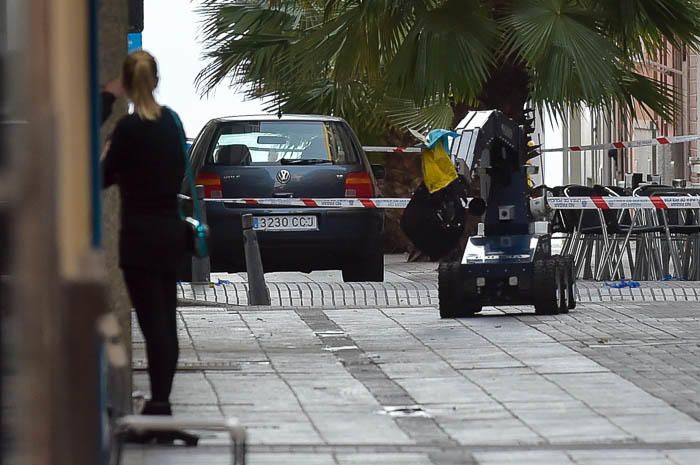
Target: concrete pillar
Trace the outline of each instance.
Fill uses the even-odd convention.
[[[13,307],[16,358],[13,397],[16,445],[11,463],[26,465],[92,465],[98,461],[101,446],[96,321],[104,306],[102,265],[91,245],[90,196],[90,143],[89,104],[88,3],[80,0],[33,0],[22,3],[23,12],[17,22],[24,33],[22,47],[26,51],[16,63],[17,79],[12,82],[20,101],[14,113],[19,119],[29,121],[13,134],[15,158],[19,161],[15,175],[15,235],[23,244],[15,247],[16,267],[13,271],[13,287],[17,294]]]
[[[586,181],[583,177],[583,157],[590,156],[590,152],[579,152],[569,156],[570,162],[570,183],[586,185]],[[571,110],[569,120],[569,137],[568,146],[582,145],[582,140],[581,115],[578,110]]]
[[[9,383],[8,396],[21,414],[9,423],[15,438],[9,461],[13,465],[37,465],[51,463],[54,440],[51,419],[55,417],[51,391],[52,379],[51,367],[54,338],[50,329],[55,320],[49,310],[57,299],[56,267],[55,248],[43,231],[52,231],[55,225],[55,214],[49,199],[55,198],[53,173],[55,161],[53,157],[44,155],[51,152],[47,137],[28,138],[31,130],[18,125],[12,132],[10,149],[21,163],[13,174],[18,199],[26,195],[23,202],[14,204],[13,235],[33,247],[16,247],[12,272],[14,299],[12,310],[12,331],[5,332],[10,337],[15,369]],[[10,79],[10,93],[19,92],[16,104],[11,110],[13,116],[19,119],[31,120],[38,131],[42,123],[49,123],[48,115],[33,103],[48,100],[49,96],[45,85],[38,85],[46,75],[41,65],[46,59],[46,43],[47,13],[45,5],[35,1],[24,3],[13,20],[22,26],[18,37],[23,45],[18,50],[22,59],[15,62],[17,73]],[[32,283],[45,283],[41,292],[37,292]],[[31,184],[29,180],[31,168],[44,166],[33,174]],[[17,334],[30,334],[31,338],[11,337]],[[30,29],[36,29],[37,35],[29,35]],[[19,81],[23,76],[26,80],[23,86]],[[28,93],[35,84],[36,92]]]
[[[121,326],[129,360],[131,360],[131,305],[123,281],[117,258],[120,202],[117,187],[112,187],[103,192],[103,236],[109,287],[109,309],[116,314]],[[103,84],[120,75],[122,63],[127,53],[128,5],[127,0],[101,0],[99,16],[100,46],[100,79]],[[109,379],[111,403],[116,410],[123,412],[131,412],[131,397],[132,385],[130,373],[126,376],[116,373],[111,373]],[[114,103],[112,116],[101,130],[104,138],[113,130],[116,121],[127,111],[126,99],[121,99]]]

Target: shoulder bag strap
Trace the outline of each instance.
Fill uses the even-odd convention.
[[[201,215],[199,203],[195,197],[196,196],[196,192],[193,173],[187,149],[185,133],[181,121],[176,113],[168,107],[163,107],[170,114],[174,121],[178,130],[182,153],[184,158],[185,168],[185,176],[189,185],[190,195],[192,199],[193,209],[193,217],[200,222]]]

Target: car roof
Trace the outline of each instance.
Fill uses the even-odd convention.
[[[342,118],[333,116],[323,115],[295,114],[285,114],[280,117],[272,114],[259,114],[255,115],[239,115],[235,116],[221,117],[210,120],[210,123],[232,122],[239,121],[287,121],[334,122],[345,122]]]

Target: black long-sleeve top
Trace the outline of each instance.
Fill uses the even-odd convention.
[[[168,270],[175,270],[184,250],[185,225],[179,217],[177,196],[180,191],[185,171],[185,165],[181,133],[175,120],[176,114],[164,107],[160,119],[153,121],[142,120],[137,114],[125,115],[118,123],[112,135],[110,146],[103,162],[104,188],[118,183],[121,199],[120,263],[122,267]]]

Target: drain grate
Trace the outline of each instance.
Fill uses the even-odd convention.
[[[180,361],[177,366],[177,371],[242,371],[242,362],[224,361]],[[146,360],[134,360],[132,370],[141,371],[147,370],[148,366]],[[268,364],[269,366],[269,362],[243,362],[249,364],[263,365]]]
[[[315,335],[319,337],[342,337],[347,335],[344,331],[336,330],[330,330],[328,331],[321,331],[315,332]]]
[[[327,347],[323,348],[324,351],[335,352],[351,350],[359,350],[359,347],[355,345],[348,345],[344,346],[335,346]]]
[[[379,413],[394,417],[415,417],[430,418],[430,415],[421,407],[417,405],[410,406],[385,406],[383,411]]]

